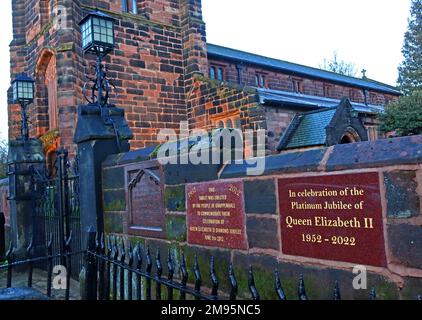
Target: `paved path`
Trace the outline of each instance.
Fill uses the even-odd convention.
[[[41,292],[42,294],[46,294],[47,290],[47,272],[39,269],[35,269],[33,275],[33,288]],[[28,273],[19,273],[14,271],[12,275],[12,287],[27,287]],[[80,300],[79,283],[71,278],[70,285],[70,300]],[[56,300],[64,300],[65,294],[65,290],[58,290],[52,289],[52,295],[51,299]],[[6,281],[7,270],[0,270],[0,289],[6,288]]]

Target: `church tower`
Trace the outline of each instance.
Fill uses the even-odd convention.
[[[201,0],[17,0],[13,2],[13,40],[10,46],[11,58],[11,79],[24,72],[35,79],[36,100],[29,108],[30,136],[40,138],[43,142],[47,158],[52,158],[56,149],[62,147],[68,148],[71,154],[76,154],[73,138],[77,120],[77,106],[86,103],[83,93],[83,88],[88,79],[86,75],[92,75],[91,66],[94,62],[93,57],[83,53],[81,46],[81,36],[78,24],[88,12],[98,9],[115,19],[116,45],[114,52],[106,58],[106,63],[109,77],[116,87],[110,98],[110,102],[125,110],[126,117],[135,137],[131,144],[134,149],[155,145],[158,131],[163,128],[178,129],[180,121],[188,120],[187,95],[194,82],[193,77],[198,74],[206,75],[208,67],[205,27],[202,17]],[[9,102],[9,136],[11,140],[19,134],[20,107]]]

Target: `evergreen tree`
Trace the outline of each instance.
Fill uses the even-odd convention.
[[[413,90],[422,90],[422,0],[412,0],[408,29],[405,35],[404,44],[402,50],[404,60],[399,67],[399,72],[398,85],[405,95],[409,95]]]
[[[422,134],[422,90],[418,91],[414,91],[411,95],[402,97],[396,102],[391,104],[386,108],[386,112],[382,117],[382,124],[380,128],[383,133],[387,133],[387,136],[404,136]]]

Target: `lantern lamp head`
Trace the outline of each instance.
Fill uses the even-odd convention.
[[[34,80],[28,76],[24,74],[20,74],[12,83],[13,97],[13,102],[15,103],[19,103],[23,104],[26,103],[28,104],[33,102],[34,98]]]
[[[81,29],[82,37],[82,47],[85,53],[89,53],[105,55],[114,49],[115,44],[114,29],[114,19],[108,15],[99,11],[91,11],[79,24]]]

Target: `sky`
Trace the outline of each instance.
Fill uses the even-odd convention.
[[[314,67],[319,67],[325,58],[329,59],[336,51],[339,59],[355,64],[358,70],[366,69],[368,77],[394,86],[398,75],[397,68],[402,60],[401,50],[410,10],[410,0],[243,0],[202,0],[204,20],[207,25],[207,42]],[[7,90],[10,85],[9,68],[9,44],[12,39],[11,0],[1,0],[0,8],[0,138],[7,138]]]

